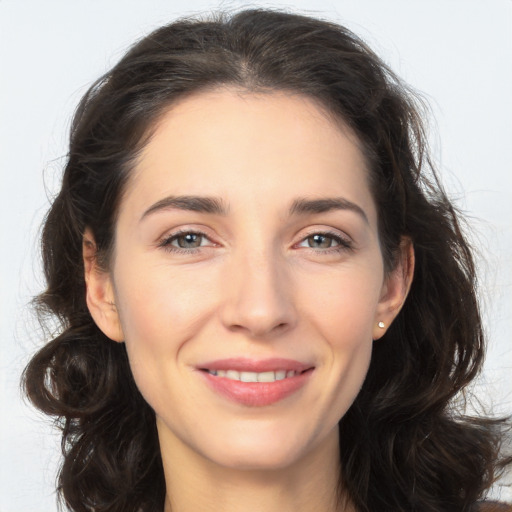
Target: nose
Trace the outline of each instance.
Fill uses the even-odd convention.
[[[253,338],[269,337],[287,331],[295,325],[297,318],[296,310],[293,301],[293,287],[285,267],[285,262],[280,261],[274,254],[255,254],[248,255],[242,255],[236,263],[232,261],[227,272],[223,294],[226,298],[221,311],[221,319],[226,328],[232,331],[240,331]]]

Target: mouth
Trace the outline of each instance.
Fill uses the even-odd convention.
[[[310,368],[302,371],[286,370],[266,371],[262,372],[240,371],[231,369],[225,370],[216,370],[203,368],[201,370],[215,377],[220,377],[241,382],[252,383],[270,383],[294,377],[312,369]]]
[[[271,359],[255,361],[243,358],[235,358],[215,361],[202,365],[197,368],[211,390],[232,402],[247,406],[267,406],[278,402],[290,396],[295,394],[306,386],[314,372],[315,367],[310,365],[287,359]]]

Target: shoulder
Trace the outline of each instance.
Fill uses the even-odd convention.
[[[512,512],[512,504],[502,503],[504,502],[488,501],[480,502],[476,511],[479,512]]]

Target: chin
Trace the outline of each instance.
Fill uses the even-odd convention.
[[[250,471],[265,471],[280,470],[290,467],[308,456],[321,441],[310,436],[302,436],[289,431],[285,432],[270,432],[264,435],[249,431],[240,436],[227,436],[223,439],[229,439],[229,443],[212,442],[209,446],[209,459],[226,468]]]
[[[214,454],[211,460],[220,466],[234,470],[247,471],[269,471],[286,469],[302,458],[303,453],[295,449],[283,450],[256,448],[252,449],[247,447],[240,448],[234,447],[230,447],[230,449],[221,454]]]

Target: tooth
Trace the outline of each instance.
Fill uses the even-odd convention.
[[[240,372],[240,381],[245,382],[258,382],[258,374],[255,372]]]
[[[256,373],[258,372],[241,372],[234,370],[208,370],[208,373],[215,376],[222,377],[243,382],[273,382],[296,376],[297,372],[290,370],[289,371],[283,370]]]
[[[257,374],[257,378],[258,382],[274,382],[276,379],[275,373],[272,371],[268,371],[270,372],[262,372]]]
[[[240,380],[240,372],[233,370],[227,370],[226,373],[226,377],[230,379],[236,380]]]

